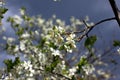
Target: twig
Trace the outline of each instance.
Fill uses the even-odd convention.
[[[114,17],[110,18],[104,19],[98,22],[92,26],[87,28],[90,29],[84,34],[78,38],[78,41],[82,41],[81,40],[84,36],[88,35],[91,30],[96,26],[104,22],[112,20],[117,20],[115,19],[117,18]]]
[[[56,75],[60,77],[65,78],[67,80],[71,80],[71,79],[63,75],[52,71],[51,73],[50,71],[50,74]],[[41,69],[37,69],[33,68],[36,70],[39,70],[44,72],[46,70]]]
[[[91,63],[93,63],[97,60],[101,59],[102,58],[106,55],[108,54],[106,53],[110,53],[113,49],[114,51],[115,47],[111,47],[110,49],[102,53],[100,57],[97,57],[92,60]]]
[[[89,29],[86,33],[79,37],[77,41],[80,41],[84,36],[88,35],[91,30],[96,26],[102,23],[107,21],[116,20],[116,18],[114,17],[110,18],[104,19],[96,23],[92,26],[90,26],[86,25],[85,21],[84,24],[88,27],[80,31],[68,32],[64,33],[68,35],[72,33],[76,34],[81,33],[85,31],[87,30],[85,29]]]
[[[92,26],[91,26],[89,30],[86,34],[88,35],[89,32],[96,26],[102,23],[108,21],[117,19],[114,17],[113,18],[109,18],[102,20],[98,22]]]

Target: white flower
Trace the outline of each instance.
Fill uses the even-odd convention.
[[[15,38],[9,37],[8,39],[7,37],[7,42],[11,42],[15,41]]]
[[[7,40],[7,37],[5,36],[1,37],[5,40]]]
[[[118,48],[117,51],[120,55],[120,48]]]
[[[23,51],[26,49],[25,46],[26,45],[22,42],[20,42],[20,50]]]
[[[37,19],[38,23],[38,24],[42,24],[46,21],[44,19],[40,18]]]
[[[49,49],[51,50],[53,55],[55,56],[60,55],[60,51],[59,50],[55,50],[52,48]]]
[[[33,68],[33,64],[32,66],[31,61],[24,61],[24,63],[20,65],[26,70],[24,71],[26,71],[30,72],[25,75],[27,76],[31,76],[32,77],[35,72]]]
[[[14,15],[13,18],[15,23],[17,24],[21,24],[23,20],[20,16],[16,15]]]
[[[21,35],[23,36],[20,37],[25,38],[29,38],[30,36],[31,35],[27,32]]]
[[[76,70],[77,72],[78,67],[74,67],[70,69],[69,70],[69,76],[71,76],[75,75]]]
[[[72,53],[72,50],[71,49],[67,49],[67,52]]]
[[[43,65],[45,64],[47,59],[46,58],[45,54],[44,54],[40,52],[39,53],[38,55],[40,63]]]
[[[60,51],[58,50],[54,50],[52,54],[55,56],[59,55],[58,56],[60,55]]]
[[[59,50],[55,50],[52,48],[49,49],[52,51],[52,55],[56,56],[60,56],[58,57],[62,58],[62,55],[61,55]]]
[[[19,46],[17,44],[14,49],[14,53],[15,52],[19,51]]]
[[[20,13],[21,15],[25,15],[25,10],[24,9],[20,9]]]
[[[60,33],[63,33],[64,31],[63,27],[59,26],[58,29]]]
[[[71,34],[65,39],[69,41],[70,40],[74,39],[75,38],[75,34]]]
[[[36,29],[35,31],[35,34],[38,35],[39,35],[39,33]]]
[[[0,6],[5,5],[5,2],[4,1],[0,1]]]
[[[24,61],[23,65],[22,63],[23,68],[24,66],[26,70],[30,67],[32,67],[31,62],[29,61]]]
[[[62,21],[60,19],[56,19],[56,23],[61,23]],[[57,1],[58,0],[56,0],[56,1]]]
[[[65,61],[62,61],[62,64],[61,67],[63,71],[66,67],[65,62]]]
[[[83,71],[85,71],[86,75],[88,75],[92,73],[94,70],[95,72],[95,69],[93,65],[84,65],[86,66],[82,66]]]

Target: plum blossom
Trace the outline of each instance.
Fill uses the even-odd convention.
[[[69,70],[69,76],[71,76],[75,75],[76,70],[77,72],[78,67],[77,66],[70,69]]]
[[[75,34],[71,34],[65,39],[68,41],[73,40],[75,38]]]
[[[31,35],[27,32],[24,33],[24,35],[23,33],[21,37],[24,38],[29,38],[30,36]]]
[[[22,42],[20,42],[20,50],[23,51],[26,49],[25,44]]]
[[[13,18],[15,23],[17,24],[21,24],[23,20],[20,16],[16,15],[14,15]]]
[[[93,65],[86,65],[82,66],[83,71],[85,71],[85,74],[88,75],[92,73],[94,73],[92,72],[96,70],[95,69]]]
[[[49,49],[52,51],[52,55],[56,56],[60,56],[58,57],[62,58],[62,55],[61,55],[59,50],[55,50],[52,48]]]
[[[120,48],[118,48],[117,51],[120,55]]]
[[[22,63],[21,66],[22,67],[30,73],[26,74],[26,76],[31,76],[32,77],[35,72],[34,68],[33,70],[33,64],[32,66],[31,61],[24,61],[23,65]]]

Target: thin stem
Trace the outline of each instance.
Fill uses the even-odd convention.
[[[65,78],[67,80],[71,80],[71,79],[61,74],[54,72],[50,72],[50,74],[56,75],[60,77]],[[37,69],[33,68],[36,70],[39,70],[44,72],[46,70],[41,69]]]
[[[90,28],[86,34],[87,36],[89,32],[96,26],[104,22],[112,20],[116,20],[116,18],[114,16],[113,18],[109,18],[102,20],[98,22],[92,26]]]
[[[92,26],[88,27],[89,30],[84,34],[78,38],[78,41],[81,41],[84,36],[88,35],[91,30],[93,30],[94,27],[102,23],[107,21],[116,20],[116,19],[117,18],[114,17],[110,18],[104,19],[98,22]]]

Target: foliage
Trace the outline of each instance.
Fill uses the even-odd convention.
[[[4,14],[9,10],[6,8],[0,7],[0,26],[2,24],[1,21],[4,17],[3,14]]]
[[[87,73],[85,73],[87,69],[85,70],[84,66],[91,66],[87,64],[89,63],[88,62],[84,62],[84,58],[81,58],[81,59],[78,65],[74,66],[71,67],[67,65],[66,56],[67,55],[75,53],[72,51],[75,50],[76,46],[76,42],[77,38],[73,31],[75,31],[78,25],[82,25],[83,23],[79,20],[78,19],[75,23],[76,19],[74,18],[71,19],[72,24],[66,26],[64,22],[62,20],[58,19],[56,19],[54,15],[51,20],[46,20],[40,17],[41,16],[35,17],[36,16],[32,17],[28,16],[29,15],[25,13],[26,8],[21,8],[20,11],[21,15],[16,15],[7,19],[7,21],[11,23],[12,27],[15,32],[17,36],[17,39],[10,37],[8,37],[8,38],[4,36],[3,39],[6,40],[7,44],[6,42],[5,48],[9,54],[15,55],[17,56],[14,61],[7,59],[9,60],[4,60],[4,62],[6,66],[6,74],[8,74],[7,80],[8,78],[13,79],[25,79],[25,80],[32,77],[34,80],[36,75],[41,76],[45,79],[74,79],[72,78],[76,79],[76,75],[75,73],[79,72],[79,74],[85,75]],[[90,41],[86,41],[85,46],[89,46],[86,44],[93,45],[95,41],[94,39],[92,42],[93,37]],[[25,61],[21,61],[19,58],[20,56],[18,55],[23,54],[26,59]],[[80,71],[85,71],[81,73]],[[72,28],[71,25],[74,25]]]
[[[115,39],[113,44],[116,48],[116,46],[120,46],[120,41],[116,40]]]

